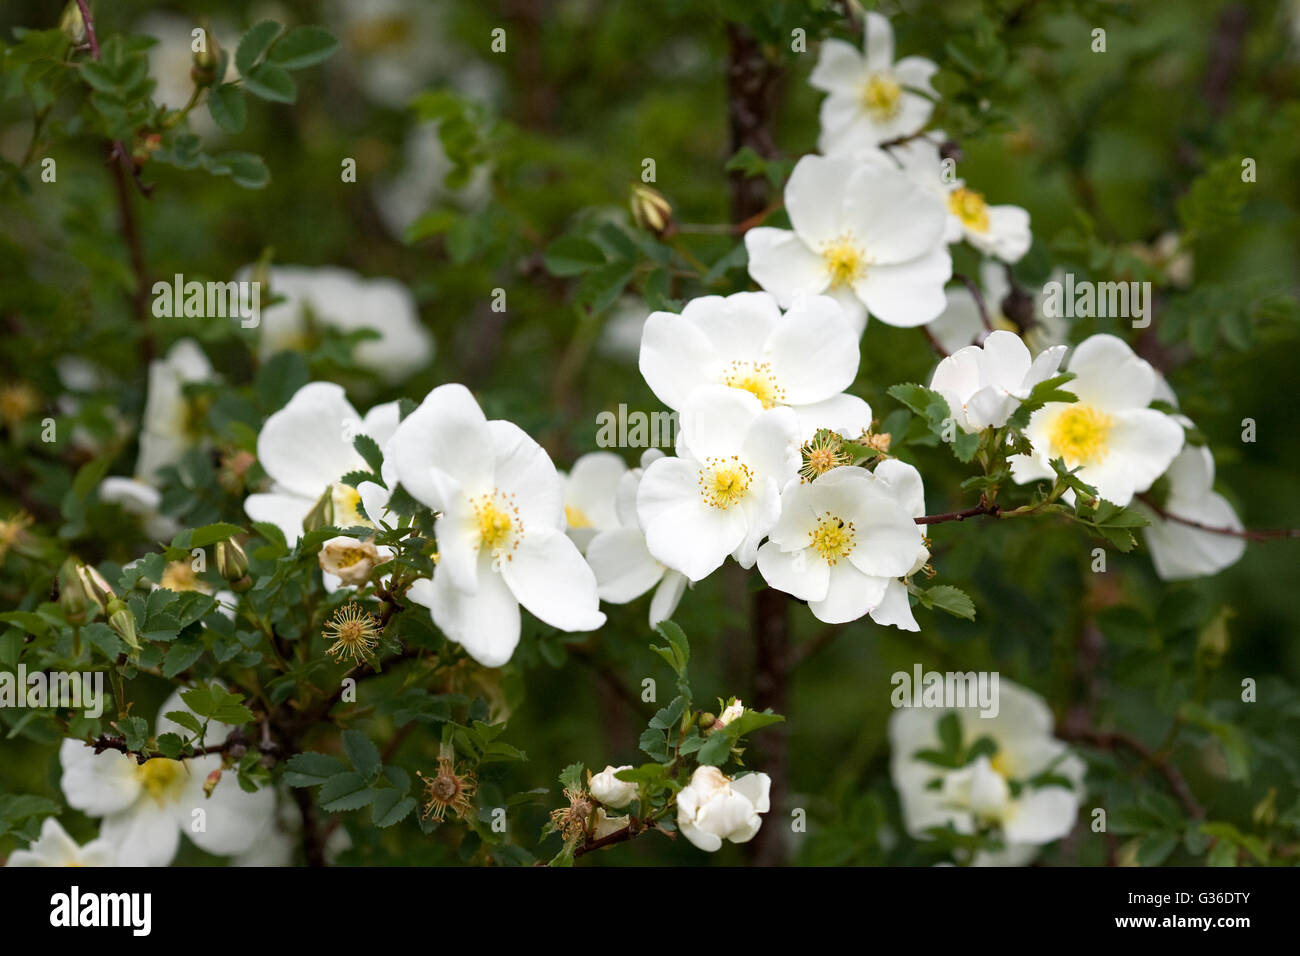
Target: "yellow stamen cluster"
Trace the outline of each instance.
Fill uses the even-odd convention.
[[[462,775],[456,774],[453,759],[449,757],[439,757],[437,774],[431,778],[417,772],[425,787],[426,804],[421,817],[442,821],[449,809],[463,820],[467,819],[472,811],[471,797],[476,793],[477,785],[476,779],[472,772],[467,771]]]
[[[751,469],[736,456],[732,456],[728,459],[709,457],[704,462],[705,467],[700,469],[698,481],[701,495],[709,506],[725,510],[744,499],[748,492],[753,476]]]
[[[345,656],[358,663],[369,658],[378,643],[380,632],[377,620],[354,602],[337,610],[322,632],[325,638],[333,642],[326,652],[338,660]]]
[[[206,585],[199,580],[192,566],[189,561],[175,561],[168,564],[164,570],[159,583],[161,587],[174,591],[182,591],[207,590]]]
[[[1094,464],[1106,458],[1108,439],[1113,423],[1112,418],[1105,413],[1088,405],[1074,404],[1061,411],[1050,425],[1049,436],[1052,457],[1062,457],[1069,466],[1074,467],[1083,464]]]
[[[890,119],[897,115],[901,107],[901,98],[902,90],[900,85],[889,73],[875,72],[870,75],[862,90],[861,101],[864,109],[873,120],[882,121]]]
[[[10,549],[16,546],[20,548],[28,543],[31,537],[26,529],[33,524],[34,520],[32,516],[24,510],[20,510],[6,519],[0,521],[0,562],[4,559]]]
[[[851,464],[852,460],[851,456],[843,450],[841,440],[838,435],[828,430],[821,430],[815,437],[804,444],[801,448],[803,463],[799,473],[804,483],[810,482],[834,468]]]
[[[158,757],[146,760],[143,764],[137,764],[134,771],[145,792],[161,806],[175,799],[184,787],[187,769],[181,761]]]
[[[511,560],[523,533],[513,495],[492,492],[472,500],[471,505],[475,514],[479,538],[479,548],[490,553],[499,559]]]
[[[818,520],[817,528],[809,532],[810,545],[829,565],[834,566],[840,559],[848,557],[855,547],[855,527],[852,521],[846,522],[826,511]]]
[[[758,363],[748,361],[736,360],[731,362],[723,376],[723,383],[731,387],[748,391],[759,399],[766,410],[785,403],[785,391],[777,381],[768,362]]]
[[[989,212],[984,196],[979,192],[960,186],[949,194],[948,202],[950,211],[960,219],[965,227],[981,233],[989,231]]]
[[[830,277],[831,288],[839,288],[851,285],[866,274],[867,260],[861,248],[849,233],[824,243],[821,251]]]
[[[40,405],[40,397],[28,384],[20,382],[13,382],[0,387],[0,418],[12,428],[28,417]]]

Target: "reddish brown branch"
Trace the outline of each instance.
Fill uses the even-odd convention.
[[[1253,541],[1294,538],[1300,538],[1300,529],[1290,528],[1266,529],[1236,529],[1227,527],[1206,525],[1200,522],[1171,513],[1159,506],[1146,494],[1140,494],[1136,496],[1163,520],[1170,521],[1205,532],[1240,538]]]

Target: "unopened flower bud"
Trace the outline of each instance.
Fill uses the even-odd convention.
[[[361,541],[345,536],[338,536],[324,543],[318,557],[319,564],[322,570],[336,576],[346,585],[361,585],[368,580],[374,568],[382,560],[376,546],[367,541]]]
[[[125,603],[120,598],[112,597],[107,603],[108,626],[133,649],[139,650],[141,646],[138,635],[134,616]]]
[[[68,557],[61,567],[57,577],[59,603],[65,617],[71,624],[84,624],[88,618],[103,611],[103,607],[88,590],[78,571],[79,562],[75,557]]]
[[[302,523],[304,531],[312,531],[324,527],[331,527],[334,521],[333,488],[327,488],[320,498],[304,518]]]
[[[631,191],[630,207],[635,222],[640,227],[660,237],[665,233],[672,221],[672,207],[663,195],[651,187],[643,185],[635,185]]]
[[[222,769],[218,768],[210,772],[205,779],[203,786],[205,798],[210,798],[215,788],[220,781],[222,774]]]
[[[714,730],[719,730],[740,717],[744,712],[744,706],[742,701],[736,699],[723,710],[716,720],[712,728]]]
[[[61,16],[59,28],[72,44],[79,46],[87,42],[88,36],[86,25],[79,6],[76,0],[69,0]]]
[[[234,584],[247,576],[249,565],[248,559],[244,550],[236,541],[229,539],[216,543],[216,564],[218,572],[226,581]]]
[[[617,767],[608,766],[601,772],[592,776],[589,782],[590,792],[600,803],[612,808],[620,808],[625,807],[638,796],[638,788],[636,784],[618,779],[615,774],[621,771],[632,769],[631,764]]]
[[[191,78],[197,87],[203,88],[214,85],[220,78],[217,73],[221,60],[221,49],[215,37],[205,28],[205,49],[194,52],[193,63],[191,70]]]

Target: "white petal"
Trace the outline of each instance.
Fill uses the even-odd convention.
[[[495,487],[504,493],[509,493],[526,530],[539,526],[545,528],[564,528],[563,484],[551,460],[543,448],[517,425],[507,421],[495,420],[488,423],[494,455]]]
[[[848,388],[856,377],[859,364],[858,334],[836,301],[826,296],[799,297],[767,341],[766,346],[775,378],[784,390],[784,404],[799,406],[826,400]]]
[[[871,408],[864,399],[849,394],[839,394],[822,401],[794,408],[799,422],[799,435],[802,441],[811,439],[819,429],[829,429],[847,438],[856,438],[870,429],[873,420]]]
[[[650,605],[648,622],[650,627],[654,628],[662,621],[671,618],[675,612],[689,580],[679,572],[667,570],[655,592]]]
[[[835,188],[843,190],[843,225],[864,246],[871,261],[868,270],[897,265],[925,257],[938,249],[947,250],[943,243],[947,214],[943,200],[914,181],[901,171],[859,167],[846,186],[838,181]]]
[[[796,235],[815,250],[823,243],[837,238],[844,232],[845,224],[843,216],[846,186],[858,168],[854,159],[846,156],[827,157],[810,154],[799,159],[792,171],[784,192],[786,210]]]
[[[799,295],[814,295],[825,291],[830,281],[825,259],[810,247],[795,233],[789,230],[767,227],[757,227],[746,231],[744,239],[748,256],[748,271],[751,278],[767,291],[776,297],[781,306],[790,307]]]
[[[570,528],[574,528],[573,519],[579,516],[593,531],[618,527],[619,521],[615,508],[615,499],[619,483],[628,470],[622,458],[611,452],[596,452],[580,455],[564,482],[564,501],[566,517]]]
[[[1046,787],[1032,790],[1022,796],[1016,803],[1016,809],[1003,823],[1003,832],[1008,841],[1015,843],[1042,844],[1064,837],[1074,828],[1078,809],[1078,797],[1070,791],[1061,787]]]
[[[103,816],[122,811],[131,806],[140,795],[141,786],[135,772],[135,764],[132,759],[117,751],[105,751],[97,755],[83,742],[65,738],[60,745],[59,758],[62,769],[61,787],[69,805],[91,816]]]
[[[484,667],[499,667],[508,662],[520,638],[520,616],[518,602],[499,573],[491,569],[490,558],[484,557],[479,570],[479,588],[475,594],[467,594],[452,587],[445,576],[436,571],[432,582],[425,584],[426,579],[418,580],[407,593],[411,600],[429,608],[435,623],[450,640],[460,643],[472,658]]]
[[[868,11],[864,16],[864,46],[866,66],[871,70],[882,70],[892,66],[894,55],[894,39],[892,27],[886,17],[873,11]]]
[[[816,601],[825,598],[829,584],[829,567],[819,554],[807,547],[784,552],[775,542],[769,540],[757,550],[757,564],[760,572],[768,585],[802,600]]]
[[[883,626],[892,626],[901,630],[916,632],[920,630],[911,609],[907,588],[900,580],[892,579],[888,581],[882,599],[869,614],[874,622]]]
[[[669,408],[681,411],[694,389],[703,384],[717,382],[713,370],[722,363],[716,348],[697,324],[680,315],[666,312],[654,312],[646,319],[643,329],[638,362],[641,373],[655,396]]]
[[[264,787],[253,793],[247,793],[239,785],[233,773],[225,772],[209,798],[204,796],[203,785],[208,775],[221,766],[221,756],[211,755],[186,761],[190,776],[185,795],[173,809],[178,827],[201,849],[216,855],[228,856],[248,851],[273,817],[275,806],[275,793],[270,787]],[[204,829],[196,831],[193,826],[193,810],[203,808]]]
[[[1150,404],[1155,391],[1156,375],[1150,364],[1135,355],[1123,340],[1108,334],[1097,334],[1086,339],[1075,348],[1069,359],[1068,370],[1078,376],[1065,387],[1077,395],[1082,402],[1108,412],[1118,411],[1130,408],[1143,408]]]
[[[849,562],[841,561],[829,569],[828,586],[825,599],[809,602],[809,607],[817,618],[825,623],[840,624],[856,620],[867,614],[883,600],[890,579],[865,575]]]
[[[865,57],[851,44],[843,40],[831,38],[822,42],[817,63],[809,77],[808,83],[816,89],[826,92],[854,93],[862,84],[866,75]]]
[[[517,600],[531,613],[546,623],[565,631],[591,631],[605,623],[605,615],[598,610],[597,584],[595,575],[574,544],[563,532],[545,528],[538,530],[528,529],[511,557],[501,564],[501,575]]]
[[[944,310],[947,304],[944,288],[952,273],[952,261],[946,246],[938,245],[924,256],[895,265],[876,265],[868,267],[866,277],[854,284],[854,291],[871,314],[887,324],[899,327],[912,327],[930,322]]]
[[[596,576],[599,598],[609,603],[622,604],[639,597],[661,580],[665,572],[665,568],[650,555],[640,528],[617,528],[598,533],[589,544],[586,557]]]
[[[646,534],[647,548],[659,562],[684,574],[693,581],[701,580],[717,568],[740,544],[746,534],[746,519],[738,508],[721,509],[708,506],[701,497],[698,485],[698,468],[679,458],[665,458],[653,463],[645,472],[638,493],[638,514]]]
[[[268,522],[279,528],[291,547],[302,534],[302,523],[320,496],[310,498],[288,493],[258,493],[247,496],[244,503],[245,511],[253,521]]]
[[[361,419],[347,400],[343,388],[332,383],[314,382],[302,387],[284,408],[269,417],[258,437],[258,460],[267,473],[280,487],[315,501],[328,486],[350,471],[366,468],[365,462],[353,448],[352,439],[362,431]]]
[[[159,867],[168,865],[174,859],[180,843],[180,832],[169,808],[160,806],[151,798],[144,798],[127,811],[105,817],[101,824],[100,837],[115,848],[117,865],[125,867]]]
[[[400,423],[384,454],[392,459],[401,485],[418,500],[434,509],[443,509],[445,484],[437,481],[435,469],[454,478],[470,496],[490,491],[493,474],[490,453],[493,446],[486,419],[474,398],[463,385],[451,384],[435,388],[424,400],[421,405]]]

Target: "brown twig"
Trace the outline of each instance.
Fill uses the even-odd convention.
[[[1212,526],[1171,513],[1159,506],[1146,494],[1138,494],[1137,497],[1163,520],[1170,521],[1205,532],[1240,538],[1252,541],[1258,541],[1293,538],[1300,538],[1300,529],[1292,528],[1262,529],[1237,529],[1219,526]]]
[[[952,277],[963,283],[970,292],[976,304],[981,321],[987,332],[993,332],[993,326],[981,290],[973,279],[963,274],[954,272]]]
[[[998,517],[1002,514],[1000,506],[996,504],[989,504],[981,501],[981,503],[971,508],[965,510],[918,517],[914,519],[915,523],[921,525],[926,525],[942,523],[953,521],[962,521],[968,518],[980,516]]]
[[[1080,742],[1105,750],[1113,750],[1121,746],[1138,755],[1146,764],[1158,770],[1171,790],[1183,805],[1189,816],[1195,819],[1204,819],[1206,811],[1196,798],[1180,771],[1163,756],[1153,751],[1137,738],[1124,732],[1109,732],[1086,728],[1076,729],[1062,728],[1061,735],[1063,739]]]

